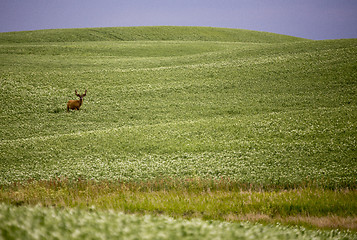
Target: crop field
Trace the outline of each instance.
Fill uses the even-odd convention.
[[[124,236],[128,239],[214,239],[242,238],[247,239],[357,239],[357,39],[314,41],[269,33],[232,29],[188,27],[135,27],[128,28],[71,29],[0,33],[0,239],[14,239],[28,231],[29,239],[108,238]],[[67,100],[76,99],[75,90],[81,93],[87,92],[80,110],[66,112]]]

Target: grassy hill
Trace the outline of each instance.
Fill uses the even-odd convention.
[[[0,33],[0,105],[0,181],[3,191],[0,200],[9,203],[23,204],[38,203],[41,195],[44,200],[43,205],[88,206],[88,190],[97,185],[76,185],[78,180],[100,181],[99,187],[109,192],[94,190],[92,203],[99,208],[112,208],[130,212],[164,213],[173,216],[200,217],[210,219],[246,219],[247,214],[260,214],[268,218],[298,216],[302,218],[331,216],[351,220],[354,227],[343,227],[355,230],[357,158],[356,152],[357,132],[357,39],[315,41],[268,33],[231,29],[184,27],[135,27],[127,28],[69,29],[6,33]],[[80,111],[65,112],[68,99],[78,99],[74,94],[76,88],[80,93],[89,90]],[[178,196],[201,200],[211,207],[229,201],[220,208],[212,208],[213,214],[203,209],[197,212]],[[237,205],[245,196],[232,194],[246,190],[259,190],[255,198],[260,202],[244,209]],[[12,188],[15,182],[26,183],[30,180],[49,181],[58,178],[59,185],[36,183],[30,188]],[[279,191],[283,189],[293,191],[269,196],[259,191]],[[103,185],[103,181],[118,182],[125,185]],[[159,189],[154,194],[146,195],[147,189]],[[306,189],[299,193],[303,198],[295,197],[296,189]],[[66,203],[71,196],[76,196],[77,201]],[[213,197],[211,189],[217,189],[217,198]],[[168,196],[172,198],[172,205],[166,205]],[[291,203],[289,195],[300,201]],[[222,208],[229,205],[235,212]],[[142,196],[135,194],[146,188]]]
[[[122,27],[100,28],[74,29],[62,29],[44,30],[20,32],[15,32],[1,33],[0,43],[43,42],[72,42],[95,41],[165,41],[169,40],[178,41],[210,41],[233,42],[248,42],[271,43],[294,41],[303,41],[304,39],[284,35],[246,30],[238,29],[217,28],[207,27],[184,27],[162,26],[155,26],[151,27]]]

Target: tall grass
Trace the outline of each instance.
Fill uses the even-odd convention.
[[[78,207],[86,209],[92,207],[99,209],[110,209],[130,213],[140,213],[163,214],[175,217],[195,218],[199,217],[208,220],[227,220],[231,221],[252,220],[264,222],[276,222],[295,223],[299,218],[299,223],[308,226],[348,229],[357,230],[357,222],[356,218],[357,206],[356,202],[357,192],[349,189],[339,190],[327,190],[319,188],[308,187],[285,190],[269,189],[271,190],[258,189],[253,186],[246,186],[225,180],[185,179],[186,180],[161,179],[145,182],[99,182],[82,180],[72,181],[64,179],[57,180],[21,183],[15,183],[10,186],[3,186],[0,195],[0,202],[16,205],[35,205],[63,207]],[[313,217],[325,218],[319,222],[312,221]]]

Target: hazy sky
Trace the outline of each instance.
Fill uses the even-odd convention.
[[[66,28],[103,27],[128,26],[153,26],[164,25],[187,26],[203,26],[236,28],[271,32],[318,40],[319,39],[357,38],[357,0],[115,0],[0,0],[0,32],[18,31],[44,29]]]

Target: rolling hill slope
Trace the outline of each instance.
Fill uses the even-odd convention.
[[[139,28],[120,28],[53,30],[1,34],[1,102],[0,182],[4,183],[31,178],[46,179],[60,176],[102,179],[144,180],[163,176],[178,177],[230,178],[249,183],[266,184],[300,184],[306,181],[315,181],[318,185],[335,186],[355,186],[356,166],[356,51],[357,40],[308,41],[279,35],[239,30],[179,27],[143,27]],[[81,92],[88,89],[81,112],[65,113],[65,103],[74,96],[75,88]],[[122,42],[117,40],[139,39],[144,41]],[[199,38],[213,41],[190,41]],[[92,33],[97,33],[92,42]]]
[[[232,29],[188,27],[135,27],[131,28],[67,29],[6,33],[0,34],[0,238],[17,238],[25,233],[68,238],[73,232],[82,236],[99,236],[147,237],[147,232],[137,232],[138,227],[150,230],[153,239],[173,233],[174,238],[195,236],[203,238],[214,234],[245,239],[264,237],[291,239],[356,239],[356,232],[309,230],[302,228],[249,224],[178,220],[145,216],[130,216],[116,212],[163,214],[183,218],[199,217],[212,220],[280,222],[356,230],[357,120],[357,39],[314,41],[269,33]],[[88,90],[80,111],[65,111],[68,99],[76,99],[75,90],[81,93]],[[77,224],[99,227],[95,231],[91,228],[79,228]],[[36,204],[59,207],[53,208],[26,206]],[[60,225],[64,220],[72,223]],[[118,227],[122,222],[125,228]]]
[[[264,32],[251,31],[247,30],[204,27],[181,27],[160,26],[156,27],[127,27],[105,28],[71,29],[60,29],[18,32],[0,33],[0,43],[10,43],[14,42],[18,43],[33,42],[71,42],[94,41],[165,41],[169,40],[173,41],[177,40],[182,41],[211,41],[234,42],[249,42],[270,43],[298,41],[306,41],[306,39]]]

